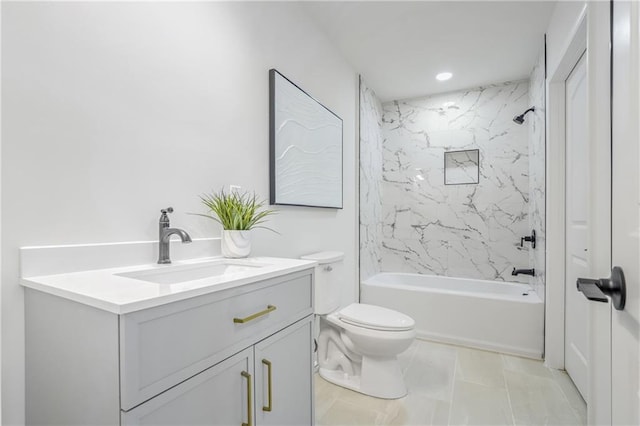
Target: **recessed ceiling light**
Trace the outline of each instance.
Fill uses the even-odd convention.
[[[452,73],[448,72],[443,72],[436,75],[436,79],[440,81],[444,81],[448,80],[452,77]]]

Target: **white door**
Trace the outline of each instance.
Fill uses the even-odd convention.
[[[566,211],[565,296],[565,368],[585,400],[587,399],[588,381],[588,332],[587,328],[588,310],[588,302],[577,289],[575,284],[578,277],[590,276],[587,247],[589,231],[589,186],[588,173],[589,155],[587,131],[587,84],[586,57],[584,53],[568,77],[565,84],[566,132],[566,191]]]
[[[640,425],[640,277],[640,175],[638,171],[640,163],[640,26],[640,5],[636,2],[613,2],[611,113],[611,172],[610,177],[611,199],[600,199],[596,201],[611,208],[611,239],[596,241],[611,246],[611,266],[621,267],[626,281],[626,301],[623,310],[615,309],[612,302],[607,304],[607,315],[591,316],[592,328],[596,331],[591,335],[592,341],[591,354],[599,353],[599,358],[594,357],[590,367],[590,377],[594,380],[589,410],[595,411],[595,415],[590,415],[590,421],[596,424]],[[601,327],[606,323],[606,331]],[[605,158],[598,161],[609,161]]]
[[[612,425],[640,425],[640,359],[639,355],[640,339],[640,191],[640,85],[640,5],[636,2],[615,2],[614,4],[613,34],[612,153],[612,265],[622,267],[626,280],[626,303],[623,311],[612,308],[611,327],[611,358],[612,362],[611,389]]]

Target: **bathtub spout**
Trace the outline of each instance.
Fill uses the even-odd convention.
[[[512,275],[515,276],[522,274],[526,275],[535,276],[535,270],[534,268],[530,269],[519,269],[513,268]]]

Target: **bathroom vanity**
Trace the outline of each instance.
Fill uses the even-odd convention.
[[[27,424],[104,425],[305,425],[314,423],[312,357],[314,262],[287,259],[255,258],[242,261],[215,259],[171,265],[103,269],[23,278],[26,304],[26,374]]]

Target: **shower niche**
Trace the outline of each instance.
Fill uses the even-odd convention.
[[[444,181],[445,185],[454,185],[479,184],[480,169],[479,160],[479,149],[473,149],[474,150],[450,151],[444,152]]]

